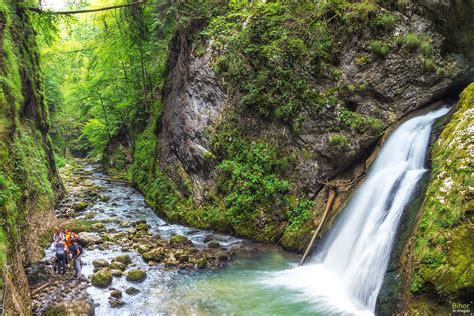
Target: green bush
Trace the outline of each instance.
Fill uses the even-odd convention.
[[[385,43],[379,40],[372,40],[369,44],[369,46],[372,52],[377,55],[382,57],[386,56],[389,52],[389,46]]]

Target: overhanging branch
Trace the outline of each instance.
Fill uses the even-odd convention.
[[[39,8],[27,7],[24,9],[31,11],[42,14],[64,15],[71,15],[76,14],[87,13],[103,11],[117,9],[121,8],[126,7],[143,4],[147,1],[145,0],[141,0],[136,2],[120,5],[118,5],[106,7],[94,9],[79,10],[67,11],[56,11],[44,10]]]

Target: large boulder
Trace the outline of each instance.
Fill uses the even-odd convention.
[[[146,274],[143,270],[137,269],[136,269],[128,272],[127,277],[127,281],[136,282],[141,282],[146,278]]]
[[[96,259],[92,261],[92,264],[96,269],[101,268],[105,268],[110,266],[109,262],[105,259]]]
[[[124,264],[127,265],[132,263],[131,259],[129,255],[120,255],[111,260],[113,261],[111,262],[119,262]]]
[[[96,244],[102,243],[101,237],[100,237],[98,233],[86,232],[82,232],[78,234],[79,238],[79,244],[84,247],[88,247],[93,245]]]
[[[190,245],[192,245],[192,242],[186,237],[182,235],[173,235],[170,239],[170,244],[173,246]]]
[[[112,282],[112,278],[113,278],[112,274],[109,270],[105,269],[103,269],[93,274],[91,280],[92,285],[101,288],[105,288],[109,286]]]

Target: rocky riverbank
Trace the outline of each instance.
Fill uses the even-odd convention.
[[[32,295],[33,314],[42,314],[48,311],[62,312],[72,311],[90,314],[98,304],[96,295],[91,296],[92,287],[102,291],[102,298],[106,297],[110,307],[119,307],[131,302],[133,296],[137,295],[144,280],[157,271],[179,271],[187,273],[217,269],[228,265],[236,255],[235,251],[244,244],[251,248],[255,245],[244,243],[236,238],[193,229],[178,225],[169,225],[146,206],[140,193],[131,188],[124,182],[108,178],[86,163],[80,162],[72,166],[67,166],[63,171],[63,177],[68,194],[57,207],[56,214],[63,228],[70,228],[79,235],[79,242],[84,247],[83,262],[83,276],[78,279],[74,278],[70,269],[65,275],[57,275],[52,272],[52,265],[54,254],[50,246],[46,247],[44,260],[31,266],[27,271]],[[48,233],[44,238],[49,242],[53,233]]]

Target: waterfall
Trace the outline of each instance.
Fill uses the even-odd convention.
[[[429,145],[429,139],[432,125],[435,120],[448,112],[449,108],[444,108],[410,119],[398,127],[384,144],[377,158],[370,168],[362,185],[357,189],[308,264],[304,266],[277,272],[264,277],[263,282],[268,285],[288,288],[298,293],[303,300],[315,301],[315,309],[326,314],[363,315],[370,315],[374,313],[377,296],[381,287],[388,263],[393,242],[401,216],[405,207],[409,202],[421,177],[427,170],[424,165]]]

